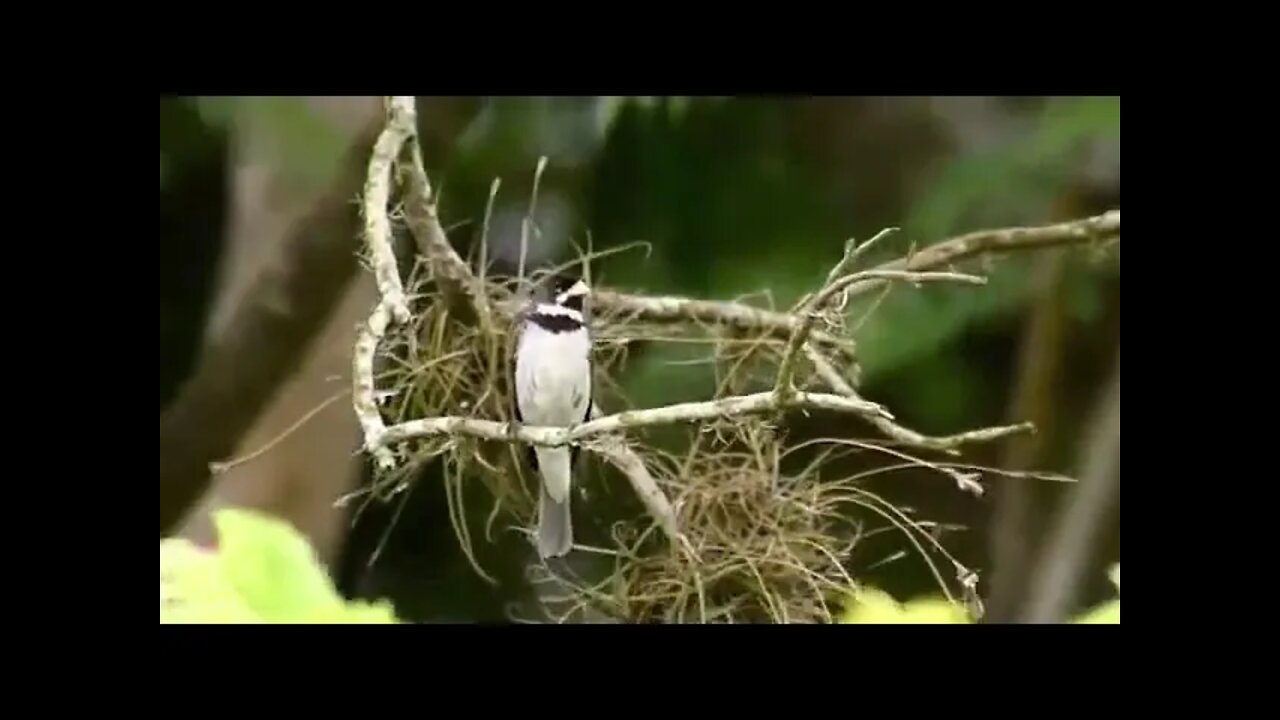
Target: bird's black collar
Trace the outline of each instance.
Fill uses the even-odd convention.
[[[529,321],[546,331],[553,334],[572,332],[583,328],[584,323],[577,318],[566,315],[543,313],[536,312],[529,315]]]

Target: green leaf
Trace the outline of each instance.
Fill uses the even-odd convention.
[[[337,592],[306,538],[286,522],[259,512],[239,509],[223,509],[213,515],[219,537],[217,551],[202,549],[183,539],[172,538],[161,540],[161,623],[398,623],[390,602],[345,602]]]
[[[201,549],[185,539],[163,539],[160,545],[160,622],[177,624],[258,623],[262,620],[235,591],[234,587],[226,580],[220,559],[215,552]]]
[[[342,605],[342,601],[333,589],[306,539],[285,522],[266,515],[239,510],[222,510],[213,517],[219,536],[219,551],[228,580],[253,611],[269,621],[284,621],[322,614]]]

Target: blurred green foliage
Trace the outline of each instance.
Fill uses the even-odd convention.
[[[181,538],[162,539],[160,546],[160,623],[396,623],[390,603],[345,602],[336,591],[305,537],[285,522],[259,512],[225,508],[213,514],[218,534],[218,550],[204,550]]]

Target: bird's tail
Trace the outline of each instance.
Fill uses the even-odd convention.
[[[563,556],[569,552],[573,543],[573,531],[570,507],[571,455],[569,448],[537,448],[536,453],[541,476],[537,537],[537,549],[543,558]]]

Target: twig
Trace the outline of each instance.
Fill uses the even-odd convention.
[[[989,253],[1003,253],[1043,249],[1057,246],[1107,240],[1120,233],[1120,210],[1113,210],[1101,215],[1074,221],[1039,227],[1021,227],[976,231],[927,247],[918,253],[878,266],[876,270],[893,270],[924,271],[942,267],[958,261]],[[848,297],[852,298],[880,288],[887,281],[883,279],[871,279],[849,286]]]
[[[724,325],[745,330],[766,330],[781,335],[789,335],[801,321],[792,315],[739,303],[701,300],[675,296],[642,296],[606,290],[595,290],[592,294],[593,307],[653,322],[701,322]],[[837,337],[827,333],[814,331],[811,336],[818,342],[852,354],[856,345],[851,339]]]
[[[390,319],[388,304],[385,300],[379,302],[368,321],[360,329],[353,349],[353,407],[364,431],[365,447],[373,456],[378,465],[383,468],[395,467],[394,456],[381,440],[387,430],[375,399],[374,362],[378,343],[384,335]]]
[[[526,266],[530,233],[535,228],[536,218],[536,206],[541,179],[547,165],[548,160],[547,156],[541,156],[536,166],[528,211],[522,220],[521,225],[520,246],[518,263],[517,276],[522,283],[526,278]]]
[[[656,520],[671,541],[678,546],[682,539],[675,512],[671,504],[652,476],[642,458],[627,445],[621,438],[614,436],[605,436],[588,445],[588,448],[615,466],[626,477],[652,517]],[[595,420],[603,417],[603,412],[594,401],[591,408],[591,419]]]
[[[1034,426],[1030,423],[985,428],[947,436],[927,436],[884,418],[870,416],[869,422],[888,437],[906,445],[954,454],[958,454],[957,448],[963,445],[992,441],[1013,435],[1034,431]],[[849,382],[843,378],[833,364],[811,346],[806,346],[805,351],[817,374],[839,394],[855,399],[862,399]]]
[[[604,436],[586,447],[615,466],[629,481],[639,498],[673,544],[679,546],[681,537],[674,509],[640,457],[617,436]]]
[[[849,274],[856,262],[869,248],[894,231],[890,227],[859,246],[852,241],[847,243],[843,257],[831,270],[822,289],[804,299],[795,310],[802,320],[792,331],[777,373],[774,391],[783,402],[797,392],[792,382],[798,357],[802,349],[821,378],[840,395],[861,401],[853,387],[818,350],[806,342],[813,325],[831,301],[847,287],[868,279],[905,280],[914,282],[931,281],[953,281],[983,284],[984,278],[965,274],[874,270]],[[886,417],[870,417],[870,421],[888,436],[911,445],[950,450],[962,443],[989,439],[1023,431],[1025,427],[995,428],[967,433],[949,438],[929,438],[900,426]]]
[[[210,472],[215,475],[223,473],[249,462],[265,454],[278,445],[334,402],[345,397],[351,390],[345,389],[331,395],[272,438],[253,451],[230,460],[210,463]]]
[[[422,256],[427,259],[433,277],[440,285],[452,309],[469,322],[469,313],[486,314],[487,297],[483,283],[478,280],[467,264],[452,247],[445,231],[439,220],[435,196],[426,172],[416,132],[416,117],[412,109],[412,98],[408,98],[411,116],[411,134],[406,138],[407,174],[406,191],[403,203],[405,220]]]
[[[776,381],[775,392],[785,395],[795,391],[792,384],[795,362],[811,331],[813,325],[820,316],[826,305],[839,293],[853,284],[870,279],[901,280],[916,282],[946,281],[985,284],[985,278],[964,274],[944,272],[917,272],[886,270],[870,270],[828,280],[826,286],[802,305],[797,312],[801,320],[792,331],[782,359]],[[837,267],[845,265],[847,257]]]
[[[831,285],[840,277],[851,271],[856,265],[858,260],[882,240],[899,231],[895,226],[883,230],[865,242],[859,245],[851,238],[846,244],[846,251],[842,261],[835,266],[829,274],[825,285]]]

